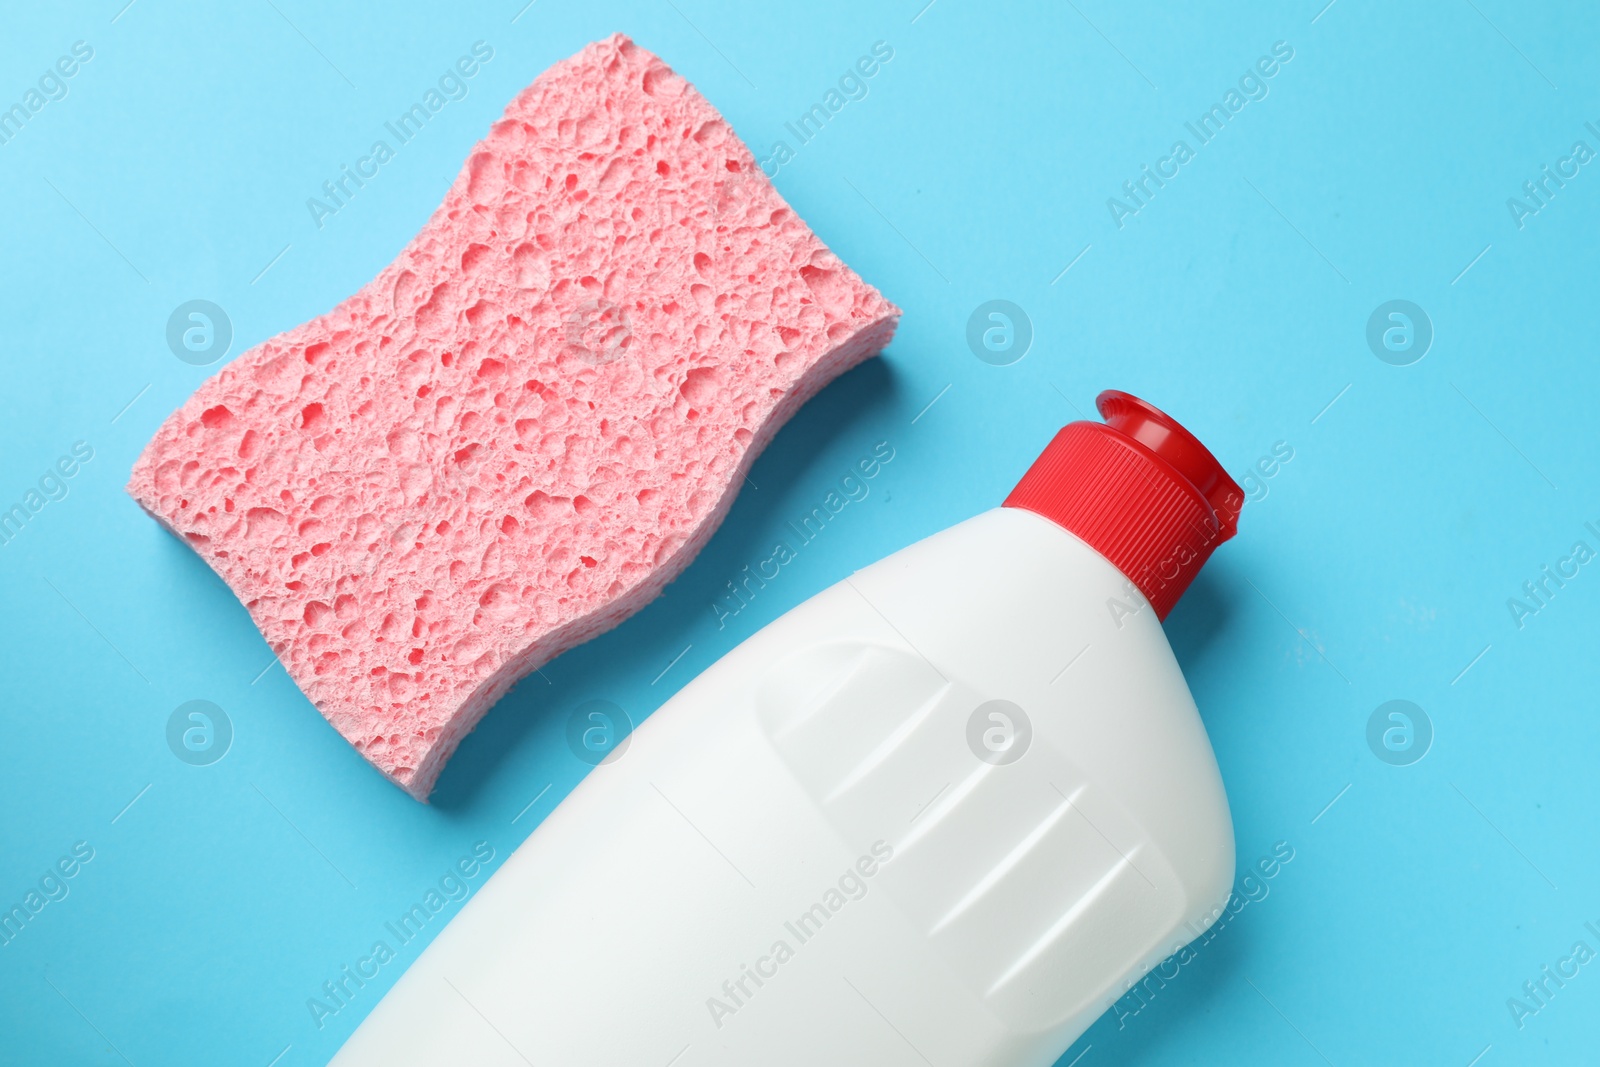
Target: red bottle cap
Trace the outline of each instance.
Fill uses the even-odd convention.
[[[1234,535],[1245,495],[1213,455],[1176,421],[1147,402],[1124,392],[1109,390],[1098,395],[1096,405],[1105,422],[1077,421],[1062,428],[1003,503],[1029,510],[1056,522],[1102,554],[1136,585],[1163,620],[1216,547]]]

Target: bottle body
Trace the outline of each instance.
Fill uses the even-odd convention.
[[[593,1062],[628,1064],[872,1064],[933,1062],[959,1067],[1048,1067],[1138,976],[1207,928],[1230,894],[1234,855],[1228,808],[1210,744],[1154,612],[1116,567],[1060,526],[1026,510],[998,507],[896,553],[808,600],[746,641],[686,687],[634,732],[622,756],[595,769],[461,911],[345,1044],[334,1064]]]

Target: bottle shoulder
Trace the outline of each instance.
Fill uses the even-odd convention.
[[[856,739],[819,745],[830,765],[850,762],[842,751],[869,736],[909,738],[911,716],[929,716],[919,687],[940,686],[949,705],[936,715],[955,763],[974,759],[962,732],[979,705],[999,700],[1029,720],[1041,767],[1050,751],[1094,781],[1171,860],[1195,896],[1225,898],[1232,879],[1233,842],[1227,802],[1208,735],[1155,612],[1121,572],[1070,532],[1031,512],[998,507],[939,532],[857,572],[770,627],[757,671],[777,693],[822,695],[839,711],[831,726],[810,728],[819,738],[833,732]],[[879,735],[865,726],[888,715]]]

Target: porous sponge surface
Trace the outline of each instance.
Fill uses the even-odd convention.
[[[472,152],[442,205],[408,247],[368,285],[330,312],[250,349],[205,383],[158,431],[134,466],[128,490],[145,509],[193,547],[238,595],[296,683],[335,728],[386,776],[424,800],[460,739],[520,676],[636,612],[687,565],[723,517],[755,456],[785,419],[828,381],[889,343],[900,312],[829,252],[762,175],[752,155],[708,101],[654,55],[617,34],[552,67],[522,92]]]

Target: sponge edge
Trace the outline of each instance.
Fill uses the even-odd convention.
[[[784,202],[729,126],[697,91],[652,54],[617,34],[550,68],[516,98],[472,152],[443,203],[415,239],[373,281],[329,313],[268,340],[229,364],[165,421],[136,463],[127,490],[148,512],[196,550],[239,597],[295,682],[336,729],[388,778],[424,801],[459,741],[519,678],[565,650],[611,628],[654,598],[690,562],[726,514],[752,461],[792,412],[836,376],[879,351],[892,338],[900,311],[835,258]]]

